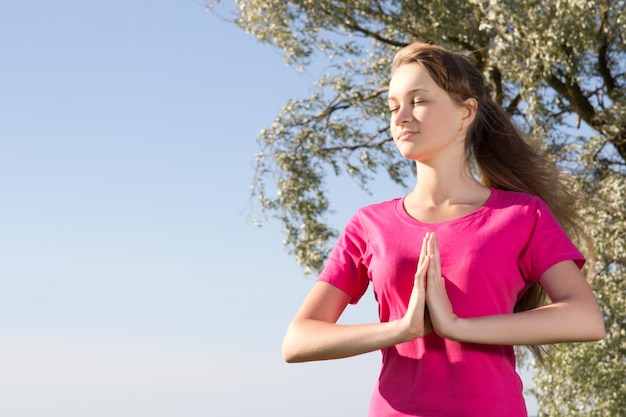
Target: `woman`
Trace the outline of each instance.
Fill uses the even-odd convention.
[[[465,58],[439,47],[417,42],[401,50],[394,59],[389,89],[390,129],[402,157],[415,161],[417,173],[416,186],[407,196],[362,208],[351,218],[328,259],[327,264],[287,330],[283,344],[285,361],[294,362],[342,358],[382,349],[382,365],[380,377],[370,404],[370,416],[527,416],[520,379],[516,373],[513,345],[538,345],[565,342],[600,340],[604,335],[603,315],[580,269],[585,260],[563,229],[577,227],[564,190],[550,161],[526,143],[504,112],[488,97],[483,77]],[[380,324],[340,325],[336,323],[348,303],[356,303],[371,282],[379,304]],[[540,286],[553,302],[547,306],[532,304]],[[477,181],[470,161],[474,161],[481,179]]]

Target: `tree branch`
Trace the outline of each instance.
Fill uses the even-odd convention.
[[[565,75],[563,75],[566,81],[562,81],[555,73],[551,73],[546,80],[551,87],[570,102],[573,111],[584,121],[595,129],[604,134],[602,127],[604,127],[595,119],[596,113],[593,106],[583,92],[579,84],[574,82],[572,79]]]
[[[374,142],[375,139],[383,133],[387,131],[388,127],[385,126],[384,128],[380,128],[373,134],[369,138],[366,142],[360,144],[341,146],[327,147],[320,149],[320,152],[327,153],[333,153],[339,151],[353,151],[365,148],[372,149],[381,148],[387,143],[393,140],[390,136],[378,142]]]
[[[406,46],[406,43],[401,42],[386,38],[377,33],[363,27],[358,24],[355,20],[348,16],[345,16],[345,20],[340,23],[349,29],[353,31],[361,34],[376,40],[384,44],[385,44],[397,47],[402,47]],[[332,20],[336,20],[338,16],[341,16],[341,12],[338,7],[337,10],[330,10],[322,6],[318,9],[320,10],[327,16]]]
[[[602,78],[607,90],[607,93],[610,98],[616,86],[615,80],[612,76],[610,69],[608,56],[609,42],[605,33],[605,26],[608,15],[608,10],[604,10],[601,17],[600,26],[598,32],[599,41],[597,69]]]

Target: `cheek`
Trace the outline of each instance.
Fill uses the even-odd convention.
[[[448,131],[454,131],[458,129],[459,123],[459,119],[455,117],[456,113],[447,109],[439,109],[436,111],[431,112],[425,116],[432,126],[436,126],[437,130]]]
[[[448,109],[440,107],[433,107],[435,106],[429,108],[422,112],[422,117],[426,120],[434,121],[443,122],[450,118],[450,113]]]
[[[395,138],[398,132],[400,131],[401,127],[396,124],[395,119],[394,117],[391,117],[389,123],[389,125],[390,131],[395,140]]]

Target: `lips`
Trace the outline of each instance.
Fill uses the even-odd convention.
[[[401,132],[397,139],[400,141],[404,141],[409,139],[413,136],[419,132],[411,131],[407,131],[409,130]]]

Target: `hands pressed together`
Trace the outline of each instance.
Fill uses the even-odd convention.
[[[414,286],[410,298],[406,314],[403,319],[407,328],[409,340],[423,336],[433,331],[442,337],[452,338],[451,329],[457,318],[453,311],[445,286],[441,271],[440,254],[436,237],[434,232],[428,232],[424,238],[414,279]]]
[[[433,331],[442,338],[461,342],[506,345],[532,345],[552,343],[597,340],[604,338],[604,325],[602,313],[589,286],[581,272],[573,261],[560,262],[543,273],[541,283],[551,297],[552,304],[515,314],[495,314],[476,317],[456,317],[446,290],[441,270],[440,254],[435,233],[426,233],[420,253],[412,290],[405,315],[399,319],[388,322],[351,325],[340,325],[335,323],[351,299],[349,295],[333,285],[322,282],[317,283],[290,324],[283,343],[284,356],[288,362],[296,362],[342,358],[369,352],[425,336]]]

